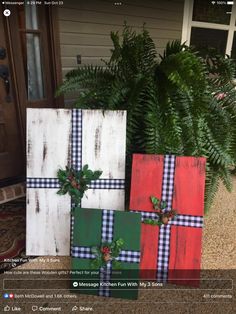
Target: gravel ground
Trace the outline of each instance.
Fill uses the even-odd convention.
[[[99,313],[103,314],[108,313],[164,313],[168,314],[191,313],[208,313],[221,314],[223,309],[224,314],[230,313],[235,313],[235,305],[232,300],[219,298],[214,301],[203,298],[204,293],[208,293],[208,291],[189,291],[173,290],[171,291],[139,290],[139,299],[135,301],[131,301],[116,299],[91,296],[79,295],[77,299],[78,306],[87,307],[93,307],[92,313]],[[235,239],[236,215],[236,179],[234,176],[233,180],[234,188],[232,193],[227,193],[223,187],[221,186],[210,212],[205,218],[205,224],[203,234],[202,263],[202,269],[206,270],[209,269],[215,270],[220,269],[236,269],[236,243]],[[36,260],[17,267],[19,269],[70,269],[70,259],[67,257],[60,257],[57,262],[51,263],[41,263]],[[74,304],[63,304],[63,311],[57,313],[71,313],[71,309]],[[230,294],[230,291],[218,291],[214,294]],[[91,312],[84,309],[74,312]],[[220,274],[216,271],[216,276]]]

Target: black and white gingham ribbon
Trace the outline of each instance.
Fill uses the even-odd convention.
[[[202,228],[203,226],[203,218],[202,216],[198,216],[186,215],[178,214],[175,218],[170,221],[170,225],[182,226],[191,227]]]
[[[171,228],[170,225],[161,225],[159,229],[158,255],[157,266],[157,281],[162,282],[166,282],[168,275],[169,256],[170,252],[170,232]],[[162,210],[165,212],[171,211],[172,204],[174,185],[175,161],[175,155],[166,155],[164,158],[163,179],[162,184],[162,193],[161,200],[167,203],[166,209]]]
[[[72,109],[72,124],[71,147],[71,164],[74,169],[78,171],[82,169],[82,110],[78,109]],[[125,189],[125,179],[103,178],[103,179],[93,180],[89,186],[88,185],[89,189]],[[37,178],[27,177],[27,188],[54,188],[56,189],[60,187],[59,182],[57,178]]]
[[[166,282],[168,277],[168,271],[170,248],[171,225],[188,227],[203,228],[203,217],[190,215],[177,214],[177,216],[170,220],[167,225],[161,225],[159,229],[159,238],[157,258],[157,282]],[[173,194],[174,190],[175,161],[175,155],[165,155],[164,162],[163,176],[162,189],[162,193],[161,200],[166,202],[167,204],[166,208],[162,211],[166,212],[170,211],[172,207]],[[159,216],[154,212],[151,212],[132,210],[134,212],[141,213],[142,218],[142,222],[146,219],[159,220]]]
[[[166,212],[170,211],[172,207],[172,202],[174,186],[175,163],[175,156],[173,155],[165,155],[164,160],[163,178],[162,185],[162,193],[161,200],[166,202],[167,206],[166,207],[163,211]]]
[[[117,261],[124,262],[128,262],[139,263],[140,259],[140,252],[136,251],[121,250],[119,255],[116,259]],[[72,251],[73,258],[74,257],[88,259],[93,259],[97,257],[92,253],[92,252],[90,247],[78,246],[73,246]]]
[[[93,180],[88,186],[89,189],[124,189],[125,187],[125,180],[121,179],[100,179],[96,180]],[[27,188],[47,188],[56,189],[60,188],[59,180],[56,178],[33,178],[29,177],[28,179],[27,177]]]
[[[102,231],[101,242],[106,242],[111,243],[113,240],[113,235],[114,215],[114,211],[108,210],[102,210]],[[99,296],[103,296],[110,297],[110,292],[109,283],[111,278],[112,270],[112,261],[108,261],[105,267],[100,267],[100,284],[98,292]],[[136,263],[140,262],[140,251],[122,250],[116,260],[121,262]],[[91,248],[83,246],[73,246],[72,249],[72,256],[78,258],[93,259],[97,257],[91,252]],[[101,285],[101,283],[108,283],[108,285]]]
[[[135,210],[130,210],[133,212],[142,214],[141,215],[141,221],[144,222],[144,220],[149,219],[155,220],[159,220],[159,216],[154,212],[139,211]]]
[[[73,168],[77,171],[81,170],[82,166],[82,110],[74,109],[72,109],[72,127],[71,146],[71,164]]]
[[[168,225],[173,225],[191,227],[197,227],[202,228],[203,226],[203,217],[201,216],[186,215],[178,214],[177,216],[171,219],[168,223]],[[132,212],[139,213],[141,214],[141,218],[142,222],[147,219],[157,220],[158,221],[159,220],[159,216],[154,212],[150,212],[142,211],[132,210]]]
[[[26,181],[27,181],[27,188],[53,188],[57,189],[60,188],[59,180],[56,178],[34,178],[28,177]]]
[[[73,246],[72,249],[72,256],[74,257],[86,259],[93,259],[97,257],[91,252],[91,248],[90,247],[80,246]]]
[[[101,242],[106,242],[111,243],[113,239],[113,233],[114,217],[114,213],[113,211],[103,210],[102,213],[102,221]],[[112,270],[112,262],[108,261],[106,265],[107,266],[106,268],[102,267],[100,269],[100,283],[104,283],[108,283],[108,285],[102,285],[100,284],[98,294],[100,296],[105,296],[109,297],[110,295],[109,283],[110,281]]]
[[[99,179],[97,180],[93,180],[89,186],[88,185],[89,189],[124,189],[125,187],[125,180],[123,179]]]

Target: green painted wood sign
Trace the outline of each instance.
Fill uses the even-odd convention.
[[[78,208],[75,210],[72,255],[72,282],[71,287],[74,292],[110,297],[114,297],[130,299],[135,299],[138,297],[140,252],[140,242],[141,214],[109,210],[85,209]]]

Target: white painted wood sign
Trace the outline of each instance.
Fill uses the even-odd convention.
[[[102,174],[99,180],[92,182],[83,199],[81,206],[85,208],[95,208],[119,210],[124,210],[125,195],[124,191],[125,179],[125,157],[126,135],[126,111],[118,111],[86,110],[74,109],[27,109],[27,204],[26,255],[54,255],[66,256],[70,255],[70,222],[71,200],[69,195],[61,196],[56,194],[59,188],[57,177],[58,168],[64,169],[68,164],[79,170],[83,165],[88,164],[91,170],[101,170]]]

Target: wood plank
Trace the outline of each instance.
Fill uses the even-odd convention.
[[[59,22],[60,24],[60,28],[61,32],[79,33],[84,34],[100,34],[98,35],[106,34],[104,35],[110,34],[111,31],[122,31],[123,29],[123,24],[117,25],[98,24],[94,23],[72,22],[74,21],[64,21],[60,20]],[[152,28],[148,28],[148,30],[151,36],[157,36],[158,33],[159,38],[178,39],[182,38],[181,37],[181,29],[172,30],[164,29]],[[142,30],[143,26],[141,24],[140,27],[133,27],[133,30],[139,32]],[[133,25],[128,24],[132,27]]]
[[[178,226],[172,226],[171,232],[170,245],[170,250],[169,269],[171,270],[168,277],[174,284],[189,285],[191,282],[191,286],[199,286],[199,278],[201,266],[202,237],[202,230],[199,228],[194,228]],[[190,281],[186,279],[189,278],[194,279]]]
[[[62,60],[62,70],[63,78],[65,77],[66,73],[78,67],[81,67],[85,65],[102,66],[104,66],[104,64],[103,60],[106,60],[108,62],[110,59],[110,57],[99,56],[97,57],[90,57],[82,55],[81,58],[81,64],[79,65],[77,64],[77,60],[76,56],[71,56],[63,57]],[[157,54],[163,54],[163,51],[166,49],[163,47],[158,47],[157,50]]]
[[[73,69],[78,67],[77,60],[76,56],[71,56],[69,57],[62,57],[62,66],[63,70],[68,71],[68,68],[73,68]],[[81,59],[82,63],[81,66],[86,65],[91,65],[104,66],[104,62],[101,59],[101,57],[98,58],[94,57],[90,57],[82,56]],[[104,57],[104,60],[109,61],[109,57]]]
[[[204,200],[205,178],[205,158],[183,157],[176,157],[175,180],[174,184],[175,188],[173,198],[173,208],[177,209],[179,214],[186,214],[198,216],[204,216]],[[171,232],[171,240],[170,245],[171,251],[169,263],[169,268],[172,269],[187,270],[191,273],[191,277],[194,279],[200,278],[198,272],[193,270],[200,270],[201,264],[202,229],[196,228],[173,226]],[[169,279],[175,279],[174,282],[178,284],[178,278],[182,279],[184,275],[183,273],[174,272],[170,272]],[[196,280],[191,283],[196,286],[198,285],[198,280]],[[188,284],[188,281],[182,281],[182,284]],[[189,274],[186,274],[186,278],[189,278]]]
[[[82,201],[82,207],[87,208],[95,208],[106,209],[119,210],[123,211],[125,206],[124,202],[125,196],[125,191],[123,190],[99,190],[89,189],[86,193]]]
[[[164,157],[160,155],[151,155],[133,154],[132,173],[131,187],[130,204],[130,209],[134,210],[151,211],[156,212],[153,210],[153,206],[150,199],[151,196],[154,196],[160,199],[162,191],[162,183],[163,163]]]
[[[156,278],[156,272],[157,264],[156,259],[152,258],[150,258],[150,252],[152,252],[152,256],[156,256],[157,257],[158,248],[159,232],[159,228],[160,227],[147,225],[142,223],[141,226],[141,252],[142,252],[140,264],[140,270],[141,268],[140,277],[143,279],[151,279],[155,280]]]
[[[27,189],[27,204],[26,227],[26,255],[33,256],[48,255],[57,256],[68,256],[70,253],[70,206],[71,202],[69,196],[63,196],[59,198],[56,193],[58,189]]]
[[[125,179],[125,153],[126,125],[126,111],[106,111],[102,112],[101,110],[83,110],[83,135],[82,142],[88,144],[83,146],[82,157],[82,164],[88,164],[91,169],[102,170],[101,178],[110,179]],[[124,210],[124,190],[101,190],[97,189],[95,190],[90,190],[86,192],[86,196],[82,201],[82,207]]]
[[[173,198],[173,208],[179,208],[178,212],[181,214],[185,214],[203,216],[204,212],[204,200],[205,178],[205,158],[185,157],[178,157],[176,158],[175,179],[175,192]],[[190,172],[191,174],[191,181],[190,178]]]
[[[78,67],[81,67],[85,65],[104,66],[104,64],[103,60],[109,61],[110,57],[99,56],[97,57],[90,57],[82,55],[81,59],[82,61],[83,62],[79,65],[77,64],[77,60],[76,56],[63,57],[62,60],[62,74],[64,79],[65,77],[65,75],[70,71]],[[165,49],[164,47],[157,47],[157,54],[161,54],[162,55]],[[66,99],[68,96],[69,95],[66,95]]]
[[[137,32],[141,31],[144,23],[147,30],[148,30],[156,45],[157,52],[162,54],[168,41],[181,39],[184,1],[182,0],[177,2],[172,0],[159,2],[152,0],[144,2],[140,0],[136,1],[131,0],[122,4],[121,6],[115,6],[113,2],[95,0],[91,2],[76,2],[69,0],[63,7],[59,9],[59,14],[62,60],[63,76],[72,69],[77,66],[76,61],[76,55],[82,55],[82,64],[97,64],[101,65],[101,58],[109,59],[111,46],[110,31],[118,31],[122,33],[124,21]]]
[[[85,145],[82,152],[82,158],[83,164],[88,164],[91,169],[101,169],[103,172],[101,178],[118,179],[124,179],[125,167],[125,148],[126,130],[125,126],[126,120],[126,111],[107,111],[103,112],[102,110],[83,110],[83,137],[82,141]]]
[[[111,54],[112,45],[111,47],[103,47],[95,46],[89,49],[89,48],[85,46],[71,45],[61,45],[61,52],[62,56],[66,57],[67,56],[75,56],[79,54],[83,56],[90,57],[101,57],[99,56],[109,57]]]
[[[137,13],[141,16],[134,16],[130,15],[127,11],[122,14],[116,14],[116,12],[110,13],[112,12],[102,12],[86,10],[82,10],[68,9],[64,8],[64,9],[60,11],[60,20],[69,21],[76,21],[90,23],[107,24],[114,25],[112,24],[120,25],[124,24],[124,21],[128,21],[129,24],[135,26],[141,26],[145,23],[146,27],[149,28],[169,29],[171,30],[180,29],[182,25],[182,19],[176,20],[176,14],[170,17],[168,16],[168,12],[163,13],[163,11],[159,12],[156,12],[156,16],[151,18],[147,15],[145,16],[141,10]],[[134,12],[134,10],[131,11]]]
[[[71,114],[70,110],[40,109],[27,109],[27,177],[42,177],[46,178],[55,177],[59,167],[64,168],[68,163],[68,152],[70,148],[71,118]],[[27,202],[26,255],[69,255],[70,239],[70,198],[66,196],[61,198],[56,195],[57,189],[27,189]],[[58,145],[58,143],[63,143],[63,145]]]
[[[113,47],[113,44],[109,34],[105,35],[84,34],[76,33],[62,33],[61,31],[60,37],[60,41],[61,45],[76,45],[88,47],[91,49],[95,46],[106,47],[111,48],[109,47]],[[155,42],[156,46],[163,47],[165,47],[166,43],[169,41],[169,38],[162,38],[152,37],[153,41]]]
[[[69,8],[83,10],[93,10],[99,12],[105,12],[110,13],[114,12],[118,14],[123,14],[128,13],[134,15],[152,16],[154,17],[160,15],[165,15],[172,14],[176,16],[183,13],[184,0],[177,2],[172,0],[160,1],[150,0],[145,2],[141,0],[126,1],[120,6],[114,5],[114,2],[106,1],[102,1],[96,0],[84,2],[76,2],[72,0],[68,0],[63,6],[64,7],[59,9],[62,10],[65,8]]]
[[[67,33],[61,32],[60,35],[60,42],[63,46],[63,44],[83,45],[85,46],[86,45],[101,46],[101,45],[110,47],[112,46],[112,42],[110,36],[110,34],[104,35],[83,34],[77,33]]]
[[[51,109],[27,109],[27,177],[56,177],[56,174],[59,167],[65,168],[69,161],[68,158],[68,152],[70,148],[71,118],[71,111],[68,109],[59,110]],[[58,143],[63,143],[63,145],[58,145]]]

